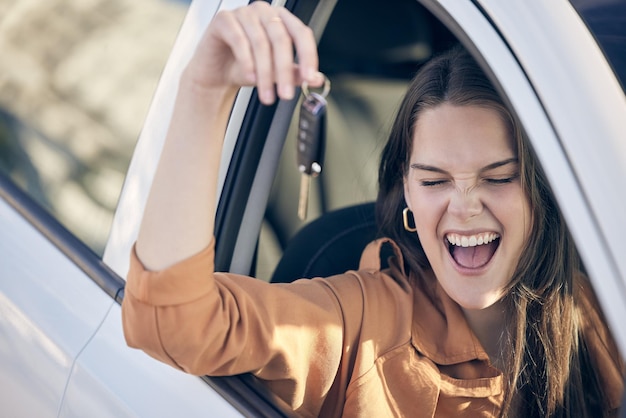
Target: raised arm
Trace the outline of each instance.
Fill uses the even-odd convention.
[[[296,85],[306,81],[314,87],[323,84],[323,77],[318,71],[318,60],[316,44],[312,31],[288,11],[260,1],[236,10],[219,12],[207,29],[181,78],[175,106],[162,154],[147,202],[136,246],[137,255],[147,269],[159,270],[191,256],[207,247],[213,235],[217,182],[223,139],[230,110],[240,86],[257,86],[261,103],[272,104],[277,98],[289,99],[293,97]],[[300,64],[294,62],[294,47]]]

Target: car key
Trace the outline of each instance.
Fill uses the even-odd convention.
[[[330,82],[325,76],[325,81],[324,88],[321,94],[313,92],[309,92],[307,84],[303,84],[302,89],[304,96],[300,109],[297,143],[297,160],[298,168],[301,174],[301,179],[298,209],[298,215],[301,220],[305,220],[307,216],[310,184],[312,177],[317,177],[321,172],[325,145],[326,125],[326,110],[327,104],[326,97],[330,90]]]

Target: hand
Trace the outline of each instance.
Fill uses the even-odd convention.
[[[295,87],[305,81],[313,87],[322,86],[324,79],[318,71],[318,58],[316,42],[312,30],[287,10],[281,7],[273,7],[261,0],[247,6],[228,11],[219,11],[207,29],[186,71],[196,85],[208,89],[228,87],[257,86],[261,103],[271,104],[275,101],[277,92],[279,98],[288,100],[294,97]],[[294,63],[294,47],[299,60],[299,64]]]

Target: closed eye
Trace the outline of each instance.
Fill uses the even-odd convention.
[[[507,184],[513,182],[518,176],[516,175],[514,176],[503,178],[489,178],[485,179],[486,182],[490,184],[498,185],[503,184]]]
[[[442,185],[446,183],[448,181],[446,180],[422,180],[421,182],[420,180],[420,185],[426,187],[433,187]]]

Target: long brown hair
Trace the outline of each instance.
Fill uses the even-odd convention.
[[[513,349],[503,354],[507,387],[501,414],[506,416],[515,395],[515,406],[525,416],[601,416],[609,414],[606,397],[581,337],[580,314],[575,302],[584,278],[580,273],[581,265],[576,249],[544,175],[518,123],[479,66],[463,48],[456,47],[425,64],[414,78],[400,107],[387,143],[383,151],[379,171],[379,192],[376,205],[377,219],[381,233],[395,240],[402,250],[408,268],[419,279],[419,272],[431,268],[416,233],[405,232],[401,219],[401,213],[405,206],[403,182],[408,173],[415,124],[423,110],[435,107],[445,102],[460,106],[481,106],[496,110],[508,125],[510,134],[516,144],[521,173],[521,181],[532,208],[532,225],[531,232],[505,297],[510,328],[504,337]]]

